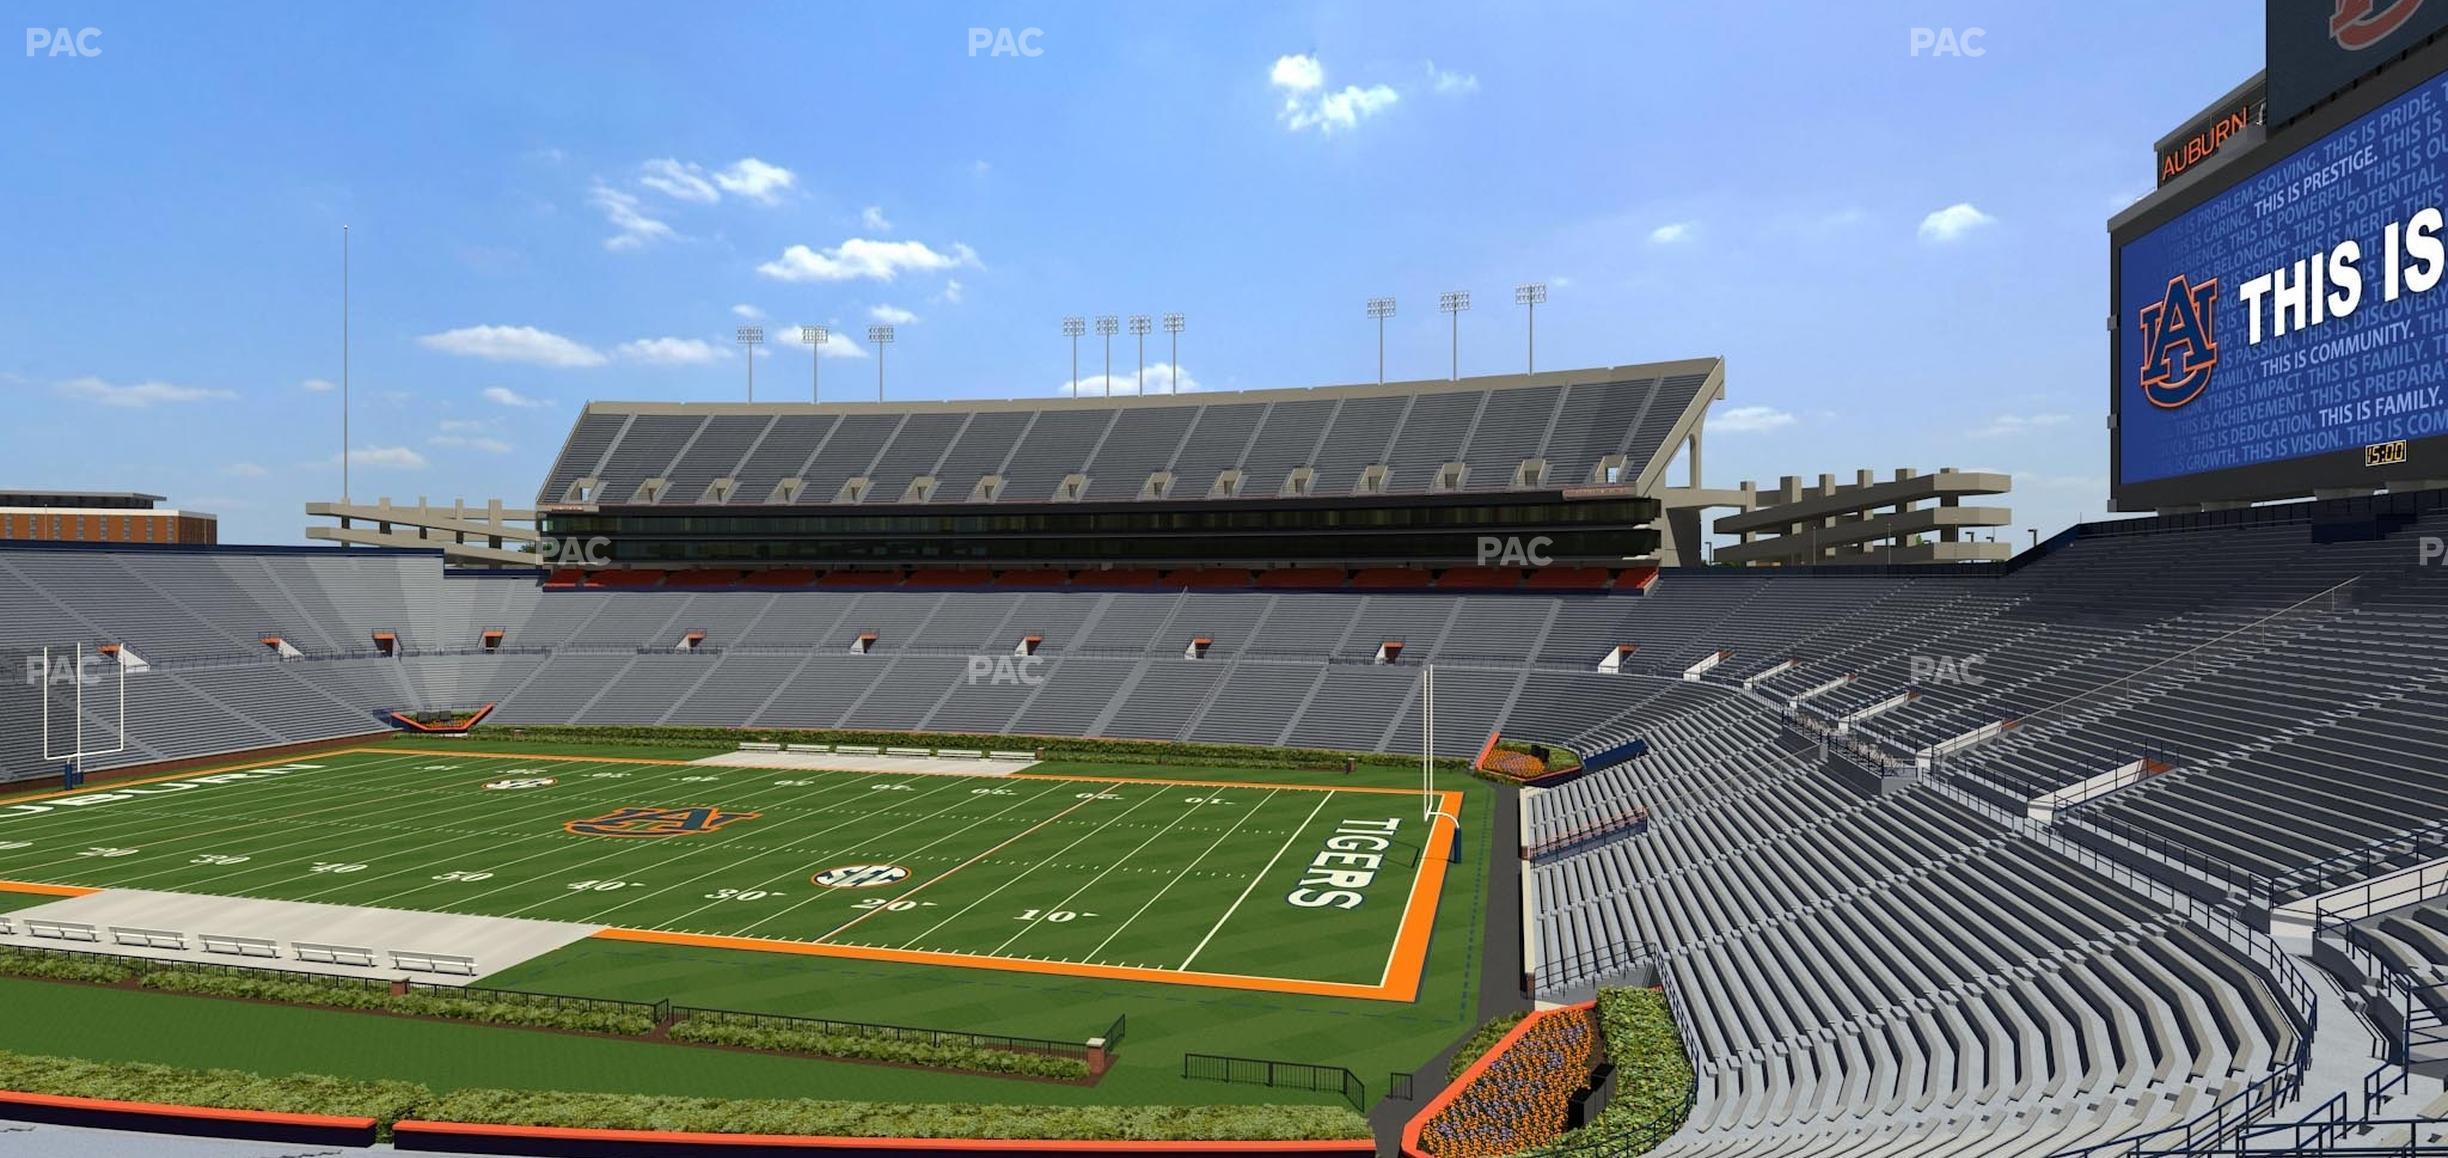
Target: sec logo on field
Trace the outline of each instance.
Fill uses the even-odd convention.
[[[558,779],[551,777],[513,777],[488,781],[481,786],[486,790],[519,790],[549,787],[558,783]]]
[[[894,884],[910,877],[909,869],[896,865],[876,865],[863,864],[839,866],[821,871],[811,877],[812,883],[829,888],[868,888]]]

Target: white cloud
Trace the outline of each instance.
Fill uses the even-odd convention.
[[[1478,78],[1474,74],[1462,73],[1438,68],[1434,61],[1426,61],[1426,70],[1430,78],[1433,90],[1439,94],[1460,95],[1476,92],[1479,86]]]
[[[1294,132],[1316,127],[1322,135],[1354,128],[1362,120],[1388,109],[1400,100],[1397,91],[1383,83],[1364,87],[1348,85],[1338,91],[1323,92],[1325,74],[1321,61],[1306,55],[1280,56],[1269,72],[1269,83],[1287,93],[1279,117]]]
[[[183,386],[155,381],[124,385],[113,384],[97,377],[87,376],[58,383],[57,391],[63,396],[121,409],[144,409],[159,404],[175,404],[234,399],[237,394],[227,390]]]
[[[704,365],[720,360],[727,355],[723,350],[701,339],[669,337],[658,337],[620,343],[615,352],[622,360],[650,365]]]
[[[437,427],[444,432],[472,432],[490,429],[493,425],[492,420],[472,419],[441,419]]]
[[[1694,230],[1694,222],[1674,222],[1658,226],[1649,233],[1648,239],[1652,244],[1669,245],[1689,240]]]
[[[1323,66],[1316,58],[1303,54],[1280,56],[1270,70],[1269,79],[1274,86],[1297,92],[1314,90],[1322,86],[1324,78]]]
[[[948,279],[940,292],[935,296],[934,300],[940,303],[951,304],[959,304],[962,300],[965,288],[958,279]]]
[[[431,445],[448,448],[477,450],[485,453],[508,454],[513,448],[510,444],[493,437],[444,434],[435,436],[428,440]]]
[[[429,463],[422,455],[410,448],[400,446],[358,448],[347,455],[349,465],[356,468],[418,470],[425,468]],[[335,454],[320,465],[336,467],[341,465],[341,456]]]
[[[572,339],[533,327],[478,325],[418,337],[419,344],[439,352],[494,361],[564,368],[599,366],[607,360],[602,353]]]
[[[1095,397],[1107,394],[1130,395],[1139,392],[1137,380],[1131,372],[1115,372],[1109,380],[1103,375],[1093,375],[1061,384],[1057,393],[1070,396]],[[1177,383],[1169,379],[1176,369],[1168,363],[1149,363],[1144,370],[1145,394],[1157,395],[1171,392],[1182,393],[1198,392],[1203,388],[1192,373],[1180,369]]]
[[[886,324],[899,325],[915,323],[919,320],[917,315],[909,310],[887,304],[880,304],[869,308],[868,315],[871,320]]]
[[[893,226],[880,206],[871,205],[864,208],[861,215],[861,221],[864,228],[872,232],[889,232]]]
[[[251,462],[238,462],[224,467],[221,473],[234,477],[245,478],[263,478],[269,473],[266,468]]]
[[[754,305],[744,303],[735,305],[730,309],[734,315],[745,321],[762,321],[768,317],[767,313]]]
[[[1732,408],[1711,414],[1707,427],[1713,433],[1748,433],[1769,431],[1793,425],[1797,420],[1793,414],[1767,406],[1752,405]]]
[[[1918,236],[1923,242],[1950,243],[1959,240],[1974,231],[1995,224],[1995,219],[1967,202],[1955,204],[1928,214],[1918,226]]]
[[[323,393],[330,392],[336,389],[336,385],[328,380],[318,378],[310,378],[303,381],[300,385],[303,390],[314,393]]]
[[[892,281],[902,272],[921,273],[944,271],[978,264],[974,251],[964,244],[954,244],[949,253],[940,252],[919,241],[884,241],[853,237],[835,248],[819,251],[805,245],[790,245],[778,259],[758,265],[760,275],[788,282],[856,280],[863,278]]]
[[[701,166],[669,158],[646,161],[640,168],[639,183],[676,200],[709,205],[720,200],[721,194],[706,177]]]
[[[742,159],[714,174],[713,181],[724,191],[766,205],[778,204],[784,193],[795,186],[795,174],[788,169],[768,163],[754,157]]]
[[[598,183],[590,192],[589,201],[604,214],[607,220],[618,232],[604,241],[605,248],[615,251],[635,250],[653,242],[677,237],[676,231],[667,223],[649,216],[641,210],[638,198],[633,195]]]
[[[1398,102],[1399,94],[1387,85],[1379,84],[1364,89],[1357,86],[1348,86],[1337,92],[1326,94],[1312,105],[1304,105],[1298,98],[1288,98],[1283,113],[1284,122],[1295,132],[1314,127],[1324,134],[1355,128],[1360,120],[1382,111]]]
[[[495,386],[486,388],[482,393],[484,400],[506,407],[526,409],[544,408],[550,405],[549,400],[535,398],[523,395],[506,387]]]
[[[2064,425],[2071,421],[2071,416],[2063,413],[2042,413],[2027,416],[2010,414],[1997,415],[1983,426],[1971,432],[1973,437],[1997,437],[2032,433],[2045,429]]]

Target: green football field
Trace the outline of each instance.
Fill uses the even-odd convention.
[[[0,805],[0,880],[98,888],[134,888],[608,925],[611,939],[1403,1001],[1415,994],[1445,867],[1415,791],[1053,774],[1049,768],[1008,777],[761,769],[633,759],[449,753],[380,747],[28,797]]]

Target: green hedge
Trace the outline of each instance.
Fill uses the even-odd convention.
[[[107,984],[121,982],[138,974],[137,965],[126,959],[67,955],[0,947],[0,973],[15,976],[43,979],[80,981]]]
[[[385,1124],[414,1115],[435,1098],[423,1085],[392,1081],[370,1081],[301,1074],[274,1078],[236,1070],[197,1070],[141,1063],[107,1062],[0,1052],[0,1090],[257,1111],[372,1117]]]
[[[825,1032],[812,1029],[763,1027],[683,1018],[666,1034],[673,1041],[724,1045],[786,1053],[891,1062],[947,1070],[1079,1080],[1090,1076],[1086,1062],[1078,1058],[1022,1051],[934,1043],[881,1034],[851,1031]]]
[[[438,1095],[420,1084],[296,1075],[273,1078],[242,1072],[0,1053],[0,1088],[17,1091],[235,1109],[373,1117],[387,1136],[391,1123],[403,1118],[488,1124],[847,1136],[1083,1140],[1308,1140],[1368,1138],[1367,1121],[1343,1106],[1041,1106],[879,1103],[802,1100],[732,1100],[566,1092],[465,1089]]]
[[[1691,1108],[1695,1071],[1687,1056],[1664,992],[1651,989],[1606,989],[1598,995],[1598,1008],[1609,1059],[1616,1067],[1614,1087],[1604,1112],[1582,1129],[1527,1155],[1635,1155],[1647,1152],[1679,1130]]]
[[[1448,1081],[1458,1080],[1465,1071],[1524,1019],[1527,1013],[1513,1013],[1496,1018],[1480,1026],[1457,1051],[1448,1066]]]
[[[694,726],[618,726],[518,725],[523,739],[547,742],[654,744],[697,743],[728,746],[743,742],[864,745],[985,750],[1031,748],[1051,761],[1282,767],[1337,771],[1351,757],[1377,763],[1417,761],[1415,756],[1215,744],[943,733],[915,733],[824,729],[737,728]],[[1451,771],[1468,771],[1468,761],[1441,759],[1438,766]],[[487,724],[478,727],[478,734],[498,734],[514,729],[509,725]]]
[[[182,994],[243,998],[280,1003],[395,1013],[503,1025],[640,1036],[653,1032],[654,1015],[643,1009],[568,1007],[556,1003],[490,996],[424,993],[395,996],[386,988],[346,983],[331,983],[270,975],[258,976],[185,969],[174,966],[145,970],[140,983],[147,988]]]
[[[1307,1140],[1369,1137],[1368,1122],[1346,1107],[1279,1106],[1053,1106],[879,1103],[805,1100],[738,1100],[553,1092],[463,1090],[445,1095],[424,1110],[430,1118],[460,1122],[726,1133],[807,1134],[862,1137],[993,1138],[1050,1140]]]

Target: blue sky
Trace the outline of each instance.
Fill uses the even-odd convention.
[[[873,397],[867,325],[897,318],[887,386],[899,398],[1054,396],[1070,385],[1062,315],[1185,312],[1181,375],[1203,391],[1371,379],[1376,342],[1363,300],[1392,294],[1389,375],[1442,376],[1448,354],[1439,290],[1473,291],[1460,338],[1464,374],[1517,370],[1524,354],[1514,283],[1545,280],[1538,361],[1549,368],[1723,354],[1730,392],[1710,425],[1708,482],[1946,464],[2013,471],[2018,537],[2101,513],[2106,487],[2106,218],[2151,186],[2151,141],[2259,67],[2259,3],[1813,2],[1518,4],[679,4],[151,5],[32,0],[10,6],[26,25],[100,29],[91,58],[0,50],[0,399],[0,485],[147,489],[222,515],[224,542],[300,542],[304,501],[337,496],[340,227],[352,227],[355,495],[528,501],[579,407],[590,399],[737,399],[746,387],[734,327],[829,322],[828,397]],[[758,360],[759,396],[804,397],[810,361],[796,344]],[[1982,29],[1977,58],[1910,52],[1913,28]],[[1038,29],[1035,56],[972,55],[970,29]],[[1126,389],[1132,357],[1127,333],[1114,346]]]

